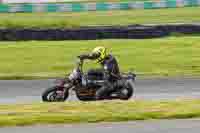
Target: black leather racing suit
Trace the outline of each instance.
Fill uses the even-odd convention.
[[[100,88],[96,93],[96,99],[99,100],[103,99],[106,95],[113,91],[116,86],[114,85],[117,85],[117,82],[120,78],[120,73],[117,60],[112,55],[108,55],[101,63],[102,66],[104,70],[105,74],[106,81],[105,85]],[[81,55],[78,57],[82,60],[87,59],[93,60],[98,58],[98,55]]]

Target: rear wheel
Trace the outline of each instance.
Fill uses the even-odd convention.
[[[42,95],[42,100],[45,102],[62,102],[66,100],[68,98],[69,94],[67,90],[65,90],[64,95],[65,96],[61,96],[56,92],[58,91],[58,87],[56,86],[49,88],[44,91]]]
[[[134,91],[134,82],[130,80],[127,80],[129,81],[125,81],[127,82],[126,85],[126,87],[125,85],[122,89],[121,87],[120,94],[120,99],[122,100],[126,100],[130,99],[133,95]]]

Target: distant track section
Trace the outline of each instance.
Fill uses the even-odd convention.
[[[83,2],[77,3],[79,2],[73,3],[36,3],[16,4],[0,4],[0,13],[11,12],[9,13],[16,12],[74,12],[93,11],[100,11],[115,10],[119,10],[138,9],[147,9],[166,8],[174,8],[183,7],[200,6],[200,0],[160,0],[156,1],[147,1],[141,2],[143,1],[134,2],[136,1],[122,2]]]
[[[86,40],[107,39],[143,39],[152,38],[163,37],[168,36],[175,33],[188,34],[199,34],[200,32],[200,24],[169,24],[167,25],[141,25],[119,26],[107,26],[89,27],[85,27],[70,29],[64,29],[60,28],[56,29],[39,29],[35,28],[25,29],[0,29],[0,40],[3,41],[7,41],[28,40]]]

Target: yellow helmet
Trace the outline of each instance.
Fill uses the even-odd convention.
[[[92,54],[98,55],[98,58],[96,60],[98,63],[103,61],[107,55],[107,49],[104,47],[101,46],[94,48],[92,52]]]

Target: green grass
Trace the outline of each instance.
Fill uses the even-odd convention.
[[[0,75],[1,79],[6,79],[13,78],[11,79],[42,77],[60,77],[71,71],[74,66],[76,57],[77,55],[91,51],[95,46],[103,45],[111,49],[112,54],[116,56],[119,62],[121,71],[126,72],[131,69],[139,75],[142,74],[145,76],[151,75],[162,76],[200,76],[200,53],[199,55],[200,47],[200,36],[196,36],[192,37],[172,37],[156,39],[136,40],[104,40],[82,41],[42,41],[0,42]],[[86,61],[85,69],[98,66],[94,62],[90,62]]]
[[[114,122],[136,120],[162,119],[176,119],[193,118],[200,117],[200,100],[194,99],[178,99],[173,101],[135,101],[113,101],[91,102],[87,103],[82,102],[48,103],[21,104],[13,105],[0,105],[0,126],[22,126],[36,124],[44,124],[67,123],[83,123],[106,122]]]
[[[52,28],[61,27],[75,27],[84,26],[107,25],[118,25],[141,24],[146,24],[153,23],[157,24],[164,23],[186,23],[199,22],[200,20],[200,12],[199,14],[200,7],[189,7],[185,8],[176,8],[164,9],[142,10],[138,9],[138,10],[115,11],[102,11],[94,12],[96,11],[91,12],[73,13],[68,12],[64,13],[10,13],[0,14],[0,27],[15,27],[22,28],[27,27],[38,27],[43,28],[48,27]]]

